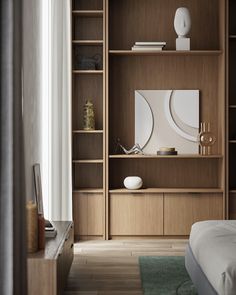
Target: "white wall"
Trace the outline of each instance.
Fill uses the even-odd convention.
[[[34,199],[33,174],[32,167],[34,163],[41,163],[42,138],[41,138],[42,94],[41,86],[42,62],[42,55],[41,44],[42,36],[41,5],[41,0],[23,0],[24,5],[23,14],[23,74],[24,78],[23,83],[23,100],[24,122],[25,152],[26,185],[26,200]]]

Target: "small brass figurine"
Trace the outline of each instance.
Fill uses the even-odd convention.
[[[211,131],[211,128],[210,123],[203,122],[202,124],[201,122],[201,128],[199,136],[200,152],[201,155],[211,155],[212,151],[212,147],[216,141],[216,138]]]
[[[89,100],[85,102],[84,109],[84,130],[89,131],[95,130],[95,121],[94,108],[93,103]]]

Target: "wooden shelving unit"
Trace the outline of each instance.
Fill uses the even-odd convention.
[[[151,55],[151,56],[155,55],[160,56],[160,55],[169,56],[212,56],[223,54],[221,50],[201,50],[181,51],[172,50],[152,51],[141,51],[123,50],[110,50],[109,53],[111,55],[130,56],[134,56]]]
[[[76,134],[102,134],[103,132],[103,130],[89,130],[91,131],[85,130],[73,130],[73,133]]]
[[[226,41],[235,49],[235,31],[226,32],[227,0],[198,0],[197,8],[195,0],[188,1],[188,6],[193,20],[202,19],[191,27],[191,51],[175,51],[176,34],[173,29],[173,19],[176,9],[182,4],[177,1],[153,0],[135,0],[74,0],[72,13],[74,21],[73,28],[73,54],[77,50],[83,55],[91,57],[98,53],[103,55],[103,70],[84,70],[73,67],[73,168],[74,182],[73,189],[75,225],[76,237],[83,239],[96,238],[117,239],[127,237],[184,236],[189,234],[191,226],[196,221],[208,219],[223,219],[227,217],[227,186],[226,182],[227,146],[235,146],[236,139],[230,135],[226,146],[225,135],[228,128],[225,123],[226,108],[229,113],[236,111],[236,100],[232,99],[226,102],[225,92],[226,84]],[[200,113],[201,121],[211,122],[212,130],[217,139],[210,156],[180,154],[175,156],[139,155],[123,155],[115,153],[116,138],[120,138],[123,145],[129,147],[134,146],[134,93],[135,89],[200,89],[201,108]],[[94,98],[94,102],[97,124],[95,131],[89,132],[82,130],[83,106],[86,98]],[[167,41],[164,51],[135,52],[130,49],[136,41],[156,41]],[[138,191],[126,190],[123,185],[124,178],[131,175],[139,175],[143,180],[144,188]],[[231,188],[230,195],[236,194],[236,183]],[[236,91],[230,94],[236,99]],[[206,8],[210,8],[211,15]]]
[[[73,70],[73,104],[72,108],[73,118],[73,129],[72,133],[73,139],[73,157],[72,161],[73,167],[73,216],[75,224],[75,239],[86,239],[90,238],[105,239],[105,219],[104,215],[105,205],[105,162],[106,158],[105,149],[105,136],[106,132],[105,115],[105,77],[104,73],[105,67],[105,45],[106,37],[104,32],[105,26],[104,6],[105,1],[83,0],[73,0],[72,16],[73,20],[72,30]],[[95,125],[96,129],[91,131],[83,130],[83,109],[85,102],[89,99],[94,103],[95,119]],[[103,60],[103,69],[89,70],[78,67],[78,57],[92,58],[96,55],[101,55]]]
[[[82,46],[86,46],[91,45],[89,46],[95,45],[93,46],[103,45],[104,41],[103,43],[103,40],[72,40],[72,43],[78,45]]]
[[[102,18],[103,16],[103,10],[73,10],[72,12],[73,16],[88,17],[90,18],[93,17],[95,18],[100,17]]]
[[[205,193],[223,193],[223,190],[219,188],[149,188],[137,190],[128,190],[124,188],[120,189],[115,189],[109,190],[110,193],[115,194],[147,194],[166,193],[194,193],[198,194]]]
[[[150,155],[146,154],[142,155],[139,154],[135,155],[118,154],[116,155],[109,155],[109,158],[112,159],[222,159],[223,157],[223,155],[206,155],[182,154],[170,156],[156,155]]]
[[[103,70],[73,70],[73,74],[78,74],[82,75],[81,74],[89,75],[93,74],[91,75],[95,75],[99,74],[99,75],[104,73]]]
[[[227,47],[228,51],[227,58],[228,70],[227,81],[227,91],[228,95],[227,99],[227,103],[229,107],[227,114],[228,122],[227,127],[227,140],[228,138],[227,147],[227,179],[226,177],[228,196],[228,217],[231,219],[236,219],[236,178],[235,174],[236,156],[236,93],[236,89],[235,85],[236,81],[235,77],[236,73],[236,22],[235,18],[236,8],[236,3],[232,0],[228,0],[228,13],[227,11],[228,19],[228,25],[227,36],[228,34]]]

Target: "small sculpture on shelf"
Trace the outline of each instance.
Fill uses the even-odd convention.
[[[123,183],[124,183],[125,188],[129,189],[130,190],[137,190],[141,188],[143,184],[143,180],[140,177],[136,176],[129,176],[125,178]]]
[[[95,130],[95,121],[94,108],[93,103],[89,100],[85,102],[84,109],[84,130],[89,131]]]
[[[78,50],[76,47],[75,52],[75,68],[79,70],[102,70],[103,68],[103,58],[101,54],[96,54],[93,56],[89,56],[81,55],[81,54],[78,47]]]
[[[118,138],[117,137],[116,149],[115,153],[118,153],[118,150],[121,149],[124,153],[128,155],[135,154],[144,154],[143,151],[138,143],[135,144],[132,148],[128,150],[120,143],[120,139]]]
[[[212,147],[216,141],[216,137],[214,135],[211,131],[211,127],[210,123],[203,122],[202,124],[201,122],[201,127],[199,135],[200,153],[202,155],[211,155],[212,153]]]
[[[178,37],[176,40],[176,50],[190,50],[190,38],[186,38],[186,37],[189,32],[191,28],[191,19],[189,10],[185,7],[182,7],[178,8],[175,14],[174,25],[175,30],[178,36]]]

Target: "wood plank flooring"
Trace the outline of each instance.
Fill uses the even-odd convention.
[[[71,270],[68,279],[64,295],[143,295],[139,270],[138,257],[141,256],[180,256],[184,255],[186,245],[189,240],[183,239],[156,239],[154,240],[122,240],[100,241],[82,241],[76,244],[74,249],[75,255]]]

